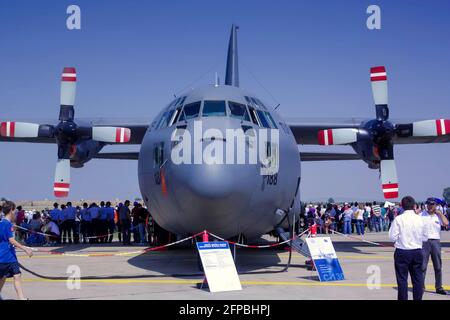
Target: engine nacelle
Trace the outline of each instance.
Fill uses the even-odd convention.
[[[84,164],[90,160],[104,147],[104,143],[92,140],[86,140],[72,145],[71,156],[70,161],[71,159],[71,167],[77,168],[81,168]]]

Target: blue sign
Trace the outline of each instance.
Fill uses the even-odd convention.
[[[197,242],[197,246],[198,250],[210,250],[225,249],[229,249],[229,245],[228,242],[224,242],[220,241],[221,242]]]
[[[313,260],[319,276],[321,282],[334,281],[345,280],[344,274],[339,262],[338,258],[333,258],[329,259],[317,259]]]

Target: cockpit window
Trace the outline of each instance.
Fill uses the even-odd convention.
[[[228,103],[231,117],[237,118],[244,121],[250,121],[246,106],[243,104],[238,103],[230,101]]]
[[[199,101],[197,102],[196,102],[185,105],[183,109],[179,118],[179,121],[186,120],[197,117],[199,114],[201,102]]]
[[[260,124],[257,116],[256,111],[254,108],[249,106],[249,110],[251,119],[253,123],[259,126]]]
[[[171,126],[175,123],[178,122],[178,118],[179,118],[181,114],[181,110],[182,108],[180,107],[178,108],[177,108],[173,114],[173,115],[169,124],[169,126]]]
[[[257,113],[262,126],[262,127],[266,128],[270,128],[270,125],[263,111],[259,110],[257,110]]]
[[[157,129],[161,129],[167,127],[169,124],[175,111],[176,110],[169,110],[171,111],[166,111],[163,115],[158,125]]]
[[[277,129],[277,127],[276,123],[273,118],[271,114],[269,112],[265,112],[265,116],[266,115],[269,122],[271,126],[271,128],[273,128]]]
[[[226,108],[225,101],[215,101],[209,100],[204,101],[202,116],[206,117],[211,116],[226,116]]]

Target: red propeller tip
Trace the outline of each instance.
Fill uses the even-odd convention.
[[[126,143],[130,141],[131,135],[131,130],[127,128],[116,128],[116,140],[115,138],[116,143]]]
[[[384,66],[378,66],[376,67],[372,67],[370,70],[371,81],[386,81],[387,79],[387,75],[386,70]]]
[[[398,198],[399,194],[399,185],[396,183],[392,183],[394,184],[386,184],[382,185],[383,192],[386,199],[393,199]]]
[[[320,130],[318,134],[318,137],[319,145],[333,145],[333,138],[332,129],[328,129],[330,130]]]
[[[76,80],[76,69],[72,67],[65,67],[63,70],[62,77],[62,81],[75,82]]]
[[[70,188],[70,184],[68,183],[54,183],[54,195],[59,198],[63,198],[68,196]]]
[[[7,137],[14,137],[15,135],[15,122],[2,122],[0,125],[0,136]]]

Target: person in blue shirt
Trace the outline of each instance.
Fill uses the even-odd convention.
[[[52,221],[57,224],[62,235],[63,226],[62,223],[62,212],[59,208],[59,204],[58,203],[54,203],[53,205],[54,209],[49,212]],[[57,243],[60,244],[61,242],[61,237],[60,237],[57,239]]]
[[[109,202],[106,202],[106,208],[105,206],[107,225],[108,226],[107,230],[109,234],[109,238],[108,241],[110,244],[113,240],[113,235],[115,231],[115,223],[114,219],[115,215],[115,211],[114,208],[111,207],[111,202],[107,201]]]
[[[100,233],[99,223],[100,209],[96,203],[92,203],[89,207],[89,209],[88,210],[92,220],[91,219],[91,224],[92,236],[95,237],[99,235]],[[90,243],[95,243],[97,242],[97,238],[91,238],[89,242]]]
[[[105,202],[103,201],[101,201],[100,205],[99,222],[100,236],[99,240],[101,243],[105,243],[107,240],[108,229],[107,218],[107,211],[105,207]]]
[[[76,222],[75,222],[77,214],[77,208],[73,207],[71,202],[69,202],[68,201],[65,215],[66,223],[66,227],[68,231],[69,235],[69,241],[70,245],[72,242],[72,238],[73,238],[73,242],[78,245],[79,239],[78,231],[76,227]]]
[[[16,207],[14,203],[6,200],[2,206],[2,210],[4,217],[0,222],[0,294],[7,278],[13,277],[14,281],[14,285],[17,295],[20,300],[26,300],[23,291],[22,286],[21,273],[15,250],[16,247],[26,252],[29,257],[33,256],[32,250],[28,247],[22,245],[14,239],[14,229],[13,224],[15,221],[15,215],[14,211]]]
[[[92,219],[90,213],[88,209],[88,205],[87,203],[83,203],[83,207],[80,211],[81,219],[81,231],[83,238],[83,243],[86,244],[88,239],[92,236],[92,229],[91,225]]]

